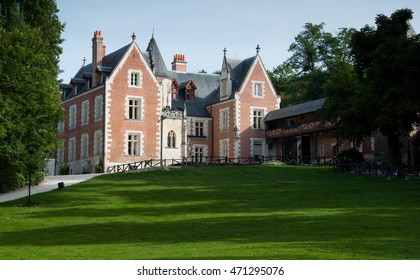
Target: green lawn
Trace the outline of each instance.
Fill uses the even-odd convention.
[[[332,173],[330,168],[270,166],[221,166],[217,167],[191,167],[133,174],[115,174],[98,177],[86,182],[59,190],[33,196],[32,200],[39,204],[35,207],[23,206],[26,199],[0,204],[0,259],[293,259],[420,259],[420,183],[418,179],[405,180]]]

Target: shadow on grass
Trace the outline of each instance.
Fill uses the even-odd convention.
[[[266,249],[275,258],[281,258],[282,245],[306,251],[306,256],[310,256],[310,250],[327,250],[335,252],[347,252],[346,256],[370,256],[374,258],[404,258],[419,259],[420,245],[418,241],[420,212],[417,187],[384,185],[377,180],[370,184],[358,178],[346,181],[341,176],[331,175],[327,169],[308,169],[304,177],[301,169],[257,168],[218,168],[218,177],[211,168],[187,168],[171,172],[161,172],[142,174],[119,174],[96,178],[83,184],[40,196],[44,204],[40,209],[20,211],[19,219],[26,219],[30,228],[32,220],[37,222],[38,229],[16,229],[0,233],[0,245],[58,246],[131,244],[141,251],[143,246],[172,244],[186,247],[201,243],[222,242],[246,247],[256,243],[263,247],[274,247]],[[231,258],[227,250],[221,258]],[[294,258],[301,258],[301,252],[297,252]]]

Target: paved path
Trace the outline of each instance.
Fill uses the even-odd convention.
[[[39,193],[47,192],[58,188],[58,182],[64,182],[65,186],[66,187],[77,183],[82,182],[97,176],[104,175],[102,174],[84,174],[80,175],[73,175],[51,176],[46,176],[44,182],[38,185],[31,188],[31,195]],[[24,197],[28,196],[28,186],[21,188],[11,192],[0,194],[0,203],[15,200]]]

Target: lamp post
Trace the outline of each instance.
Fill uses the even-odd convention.
[[[31,204],[31,192],[32,178],[32,174],[33,168],[32,163],[33,155],[35,154],[36,150],[32,146],[28,149],[29,157],[29,169],[28,167],[29,175],[29,180],[28,185],[29,183],[28,190],[28,199],[27,204]]]
[[[238,165],[240,161],[239,151],[239,148],[238,143],[240,138],[239,134],[239,130],[236,124],[233,129],[235,144],[235,151],[233,152],[237,153],[233,156],[238,156]]]

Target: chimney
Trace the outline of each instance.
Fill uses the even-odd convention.
[[[96,30],[94,33],[94,36],[92,40],[92,87],[96,86],[99,81],[100,83],[100,77],[99,73],[96,73],[96,70],[97,66],[101,66],[102,64],[102,60],[105,55],[106,48],[103,44],[103,39],[102,34],[100,30]]]
[[[187,72],[187,68],[186,66],[187,62],[185,60],[185,55],[181,54],[175,54],[174,57],[174,59],[172,63],[172,70],[181,73],[185,73]]]

